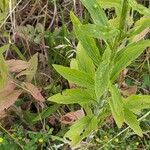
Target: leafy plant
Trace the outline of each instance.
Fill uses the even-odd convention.
[[[57,72],[59,73],[71,83],[76,84],[78,88],[63,91],[62,94],[57,94],[49,98],[50,101],[62,104],[72,104],[77,103],[81,105],[86,113],[86,116],[76,122],[65,135],[65,138],[69,138],[71,146],[75,146],[81,142],[85,138],[97,130],[101,126],[102,126],[106,117],[112,114],[119,129],[125,123],[129,125],[130,128],[134,130],[134,132],[140,136],[142,136],[142,131],[136,116],[136,113],[144,109],[150,108],[150,96],[146,95],[134,95],[127,98],[122,97],[121,93],[117,84],[117,80],[121,71],[131,64],[146,48],[150,46],[150,40],[141,39],[137,41],[135,37],[139,36],[150,24],[149,20],[150,12],[147,8],[139,4],[134,0],[91,0],[80,0],[87,9],[91,15],[94,23],[82,24],[76,16],[71,11],[71,18],[76,36],[79,42],[77,48],[76,58],[71,63],[71,68],[58,65],[53,65]],[[108,19],[103,8],[110,8],[115,7],[115,17],[109,20]],[[145,16],[140,18],[137,22],[133,23],[130,12],[134,10]]]

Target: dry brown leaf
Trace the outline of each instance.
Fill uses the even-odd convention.
[[[7,85],[5,86],[6,87],[1,90],[0,91],[0,99],[9,94],[13,91],[15,91],[13,90],[17,87],[16,86],[13,82],[9,80],[7,83]]]
[[[9,68],[9,71],[12,72],[17,73],[22,71],[28,68],[29,67],[29,63],[25,61],[12,59],[11,60],[7,60],[6,62]]]
[[[128,72],[128,69],[127,68],[125,69],[120,73],[118,83],[119,83],[119,87],[122,86],[122,82],[123,83]]]
[[[21,94],[22,92],[22,90],[13,90],[12,92],[8,94],[3,97],[2,98],[0,94],[0,114],[2,114],[4,110],[9,108],[11,105],[15,103],[15,102]]]
[[[27,90],[37,101],[44,102],[45,100],[41,93],[39,89],[32,84],[27,82],[25,82],[24,85]]]
[[[85,115],[83,109],[79,110],[78,110],[74,112],[70,112],[62,116],[60,120],[62,122],[60,123],[67,124],[71,124],[77,120],[78,120],[84,117]]]
[[[122,88],[121,89],[121,93],[122,93],[124,97],[126,97],[136,94],[137,90],[137,86],[136,85],[134,86],[130,86]]]

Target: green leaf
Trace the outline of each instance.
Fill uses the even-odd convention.
[[[138,135],[142,137],[142,131],[139,125],[139,123],[136,117],[133,113],[133,111],[132,113],[129,109],[125,108],[124,112],[125,111],[124,113],[125,121],[129,126],[132,130],[133,129],[134,132]]]
[[[78,70],[78,64],[77,60],[73,58],[72,60],[71,58],[70,67],[72,69]]]
[[[147,8],[142,5],[137,3],[136,0],[128,0],[129,4],[133,9],[137,11],[141,14],[148,16],[150,16],[150,12],[149,8]]]
[[[56,104],[54,105],[53,105],[43,110],[38,116],[36,115],[37,116],[33,118],[33,122],[36,122],[42,119],[44,119],[48,117],[53,113],[58,110],[58,107],[59,109],[60,105]]]
[[[0,89],[4,88],[6,86],[8,79],[8,67],[2,54],[0,54]]]
[[[148,17],[143,17],[135,23],[134,27],[130,30],[129,31],[129,39],[135,38],[133,37],[139,34],[147,28],[149,28],[150,26],[150,18]]]
[[[113,86],[115,85],[110,85],[111,98],[109,102],[112,113],[113,116],[115,120],[118,127],[120,128],[122,125],[124,121],[124,111],[122,98],[120,93],[117,88],[118,87]]]
[[[8,44],[6,45],[4,45],[0,47],[0,54],[2,54],[7,50],[9,49],[10,45]]]
[[[104,93],[108,87],[108,85],[110,77],[110,70],[109,63],[105,61],[103,61],[99,66],[96,72],[95,77],[95,91],[97,98],[98,102],[100,98]]]
[[[104,26],[92,24],[85,24],[87,25],[82,25],[80,26],[83,33],[88,36],[96,38],[101,38],[105,40],[110,39],[119,34],[119,30],[116,29],[111,27]]]
[[[77,57],[76,57],[78,65],[79,70],[83,71],[92,75],[93,77],[95,73],[95,67],[92,60],[87,54],[85,50],[80,43],[79,43],[77,47]]]
[[[70,82],[78,85],[79,86],[85,87],[91,89],[93,88],[94,84],[94,79],[88,74],[84,72],[78,70],[72,69],[71,69],[68,67],[66,67],[58,65],[53,65],[53,66],[59,74],[60,74],[66,79]]]
[[[50,101],[55,102],[61,104],[73,104],[77,103],[80,104],[92,102],[93,98],[91,96],[89,92],[88,92],[84,89],[69,89],[71,90],[66,90],[61,93],[59,93],[50,97],[50,98],[47,99]]]
[[[109,20],[109,21],[111,24],[113,20],[113,23],[115,20],[116,24],[117,22],[121,16],[121,10],[122,6],[121,8],[122,0],[106,0],[108,1],[104,0],[97,0],[97,1],[100,5],[102,7],[106,9],[107,8],[115,8],[116,18],[114,19],[114,18]]]
[[[131,96],[126,99],[125,99],[124,103],[124,107],[125,107],[134,112],[138,112],[142,110],[143,109],[149,109],[150,107],[150,95],[133,95]]]
[[[74,31],[79,41],[85,50],[88,56],[92,59],[95,64],[100,64],[101,60],[101,56],[99,52],[99,50],[94,39],[84,34],[84,33],[81,28],[82,25],[76,16],[71,12],[70,17],[71,15],[71,19],[73,23]]]
[[[135,43],[133,43],[129,45],[120,51],[118,53],[115,58],[114,62],[114,66],[112,70],[111,76],[111,80],[115,80],[121,71],[129,65],[130,65],[132,61],[136,59],[144,50],[146,48],[149,46],[150,46],[150,40],[143,40],[139,41]]]
[[[98,122],[96,117],[94,116],[87,116],[75,122],[75,124],[71,126],[69,131],[65,134],[65,138],[69,138],[71,141],[71,146],[75,146],[80,143],[83,139],[90,135],[91,133],[97,129],[97,122]]]
[[[107,26],[108,24],[108,20],[105,14],[105,13],[97,1],[98,0],[81,0],[81,1],[83,4],[87,9],[91,15],[92,18],[95,24],[104,25],[102,26]]]

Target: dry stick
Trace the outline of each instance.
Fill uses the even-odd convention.
[[[130,128],[129,126],[123,130],[111,139],[105,144],[98,149],[99,150],[100,150],[106,146],[119,136]],[[140,118],[137,120],[139,121],[143,120],[145,118],[149,115],[150,115],[150,111],[148,112]]]
[[[2,27],[10,16],[15,10],[18,6],[23,0],[20,0],[9,13],[3,22],[0,26],[1,29]]]

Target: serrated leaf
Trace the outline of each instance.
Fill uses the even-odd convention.
[[[65,134],[65,138],[69,138],[71,141],[71,146],[75,146],[81,142],[84,138],[88,136],[94,131],[97,129],[97,124],[98,122],[96,117],[94,116],[87,116],[83,118],[77,121],[76,121],[74,125],[70,127],[70,130]]]
[[[89,74],[78,70],[72,69],[71,69],[68,67],[66,67],[58,65],[53,65],[53,66],[59,74],[60,74],[66,79],[70,82],[78,85],[79,86],[85,87],[91,89],[93,88],[94,84],[94,80]]]
[[[138,135],[142,137],[143,133],[142,135],[142,130],[141,129],[138,121],[137,118],[133,113],[133,111],[132,113],[129,109],[125,108],[124,112],[125,111],[124,113],[125,121],[129,126],[132,130],[133,129],[134,132]]]
[[[76,16],[71,12],[71,14],[70,14],[74,29],[74,31],[79,41],[85,50],[88,56],[92,59],[95,64],[100,64],[101,60],[101,56],[99,52],[99,50],[94,39],[88,36],[83,33],[81,28],[80,26],[82,25]]]
[[[117,88],[118,87],[113,86],[115,85],[110,85],[111,98],[109,102],[113,117],[114,117],[116,123],[119,128],[121,127],[124,121],[124,111],[122,98],[120,93]]]
[[[131,96],[126,99],[125,99],[124,103],[124,107],[125,107],[134,112],[138,112],[142,110],[143,109],[149,109],[150,107],[150,96],[148,95],[133,95]]]
[[[141,14],[148,16],[150,16],[150,10],[142,5],[137,3],[137,1],[135,0],[128,0],[129,4],[133,9],[137,11]]]
[[[76,58],[79,70],[83,71],[92,75],[93,77],[95,73],[95,67],[92,60],[91,59],[87,54],[85,50],[80,43],[78,43],[77,50],[77,54]]]
[[[50,101],[55,102],[61,104],[73,104],[77,103],[80,104],[89,103],[93,101],[94,101],[90,94],[84,89],[68,89],[70,90],[66,90],[61,93],[59,93],[50,97],[50,98],[47,99]]]
[[[108,24],[108,20],[105,14],[105,13],[97,1],[98,0],[81,0],[81,1],[85,7],[86,7],[90,14],[95,24],[104,25],[102,26],[107,26]]]
[[[139,41],[135,43],[133,43],[129,45],[120,51],[116,56],[114,62],[114,66],[112,70],[111,76],[111,80],[115,80],[121,71],[129,65],[130,65],[132,61],[136,59],[144,50],[146,48],[149,46],[150,46],[150,40],[142,40],[140,41]]]
[[[95,75],[95,91],[97,98],[98,102],[100,98],[104,93],[108,87],[108,85],[110,77],[110,70],[109,63],[104,61],[98,66],[98,68]]]

